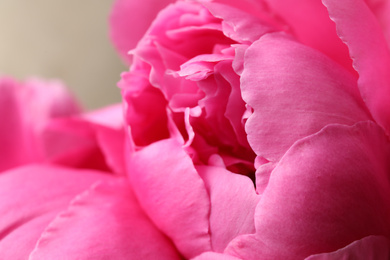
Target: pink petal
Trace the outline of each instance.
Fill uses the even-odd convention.
[[[331,125],[326,127],[318,133],[303,139],[295,143],[280,161],[272,173],[267,187],[256,209],[255,220],[256,234],[239,237],[231,242],[225,252],[244,259],[302,259],[316,253],[329,252],[339,249],[354,241],[370,235],[390,236],[390,185],[388,177],[390,170],[390,144],[383,130],[374,123],[368,121],[359,123],[353,126]]]
[[[388,135],[390,131],[390,54],[388,46],[378,21],[363,0],[347,0],[342,2],[335,0],[322,0],[328,9],[331,19],[335,21],[340,38],[348,45],[353,62],[354,67],[359,74],[358,86],[362,96],[373,117],[380,125],[386,129]]]
[[[75,117],[63,118],[59,120],[52,120],[44,129],[40,134],[45,160],[56,163],[73,167],[95,169],[113,172],[119,174],[125,174],[124,150],[124,125],[123,114],[121,105],[117,105],[108,107]]]
[[[213,252],[206,252],[194,258],[191,259],[194,260],[241,260],[240,258],[236,258],[236,257],[224,254]]]
[[[209,221],[208,221],[210,209],[209,197],[203,182],[199,176],[190,158],[184,151],[180,144],[174,140],[168,139],[151,144],[135,154],[130,158],[128,165],[128,174],[137,197],[142,207],[159,229],[169,237],[170,237],[180,252],[187,258],[193,257],[205,251],[211,251],[209,229]]]
[[[228,243],[238,235],[255,233],[254,220],[254,216],[255,208],[260,197],[256,194],[254,186],[252,182],[248,177],[230,172],[224,168],[220,167],[198,166],[197,169],[200,175],[204,180],[207,189],[210,196],[211,207],[210,216],[210,228],[211,240],[213,251],[219,252],[223,252]]]
[[[131,49],[133,49],[144,34],[159,11],[170,3],[175,2],[172,0],[149,0],[145,1],[121,0],[116,0],[112,8],[110,18],[110,36],[113,43],[124,60],[129,64],[131,63],[131,59],[128,53]]]
[[[307,46],[317,49],[352,72],[354,72],[351,65],[351,60],[348,54],[348,49],[342,42],[337,35],[334,23],[330,20],[326,10],[320,1],[304,0],[268,0],[270,12],[285,22],[289,31],[302,43]]]
[[[247,3],[251,1],[241,1],[235,4],[233,3],[229,3],[236,6],[221,4],[213,2],[207,3],[203,3],[210,11],[215,17],[222,19],[222,26],[224,34],[228,37],[238,42],[243,43],[253,42],[257,40],[264,34],[275,30],[275,28],[270,24],[268,20],[261,15],[265,11],[261,11],[261,4]],[[256,10],[256,15],[250,14]],[[241,7],[246,11],[240,11]]]
[[[370,8],[378,20],[381,26],[383,32],[387,41],[388,46],[390,47],[390,2],[386,0],[365,0],[366,3]]]
[[[181,259],[173,245],[151,222],[140,208],[126,179],[119,179],[99,183],[75,198],[67,209],[54,219],[45,230],[30,257],[31,260],[40,259],[60,259],[65,256],[69,259]]]
[[[333,260],[344,259],[365,260],[369,259],[376,260],[388,260],[390,257],[390,241],[388,238],[381,236],[369,236],[359,240],[355,241],[345,247],[334,252],[318,254],[305,258],[305,260]]]
[[[69,202],[78,194],[89,188],[89,186],[98,181],[108,179],[108,175],[101,172],[93,171],[84,171],[58,167],[41,165],[29,165],[7,171],[0,174],[0,253],[0,259],[27,259],[28,254],[31,252],[44,229],[55,217],[61,211],[66,208]]]
[[[71,115],[79,112],[79,108],[76,102],[61,82],[51,81],[46,82],[36,79],[32,79],[22,83],[17,82],[10,78],[0,78],[0,113],[2,116],[2,123],[0,127],[0,171],[31,162],[36,162],[42,160],[41,149],[37,143],[37,132],[52,118],[61,117]]]
[[[357,91],[355,78],[340,66],[319,52],[294,41],[282,33],[271,33],[264,36],[249,47],[246,52],[244,68],[241,79],[242,97],[254,111],[246,123],[246,129],[250,145],[257,155],[271,161],[277,161],[294,142],[318,131],[327,124],[336,123],[351,125],[356,122],[371,119]]]

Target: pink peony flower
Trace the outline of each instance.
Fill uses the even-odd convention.
[[[390,100],[389,5],[388,1],[299,1],[221,1],[178,1],[161,11],[135,49],[130,52],[132,59],[130,71],[123,74],[119,85],[123,94],[130,146],[127,161],[127,175],[141,206],[156,226],[170,239],[185,259],[335,259],[358,256],[362,259],[388,259],[390,242],[389,165]],[[131,35],[119,34],[113,37],[114,42],[124,41]],[[117,28],[113,18],[112,27]]]
[[[169,5],[160,12],[145,33],[153,15],[172,1],[149,1],[145,7],[130,0],[117,0],[110,19],[111,36],[120,53],[131,66],[119,83],[123,96],[123,103],[84,114],[61,83],[31,80],[21,83],[9,78],[0,78],[0,112],[3,117],[0,127],[0,259],[246,259],[389,259],[390,255],[390,102],[389,1],[337,0],[309,1],[302,0],[180,1]],[[145,34],[135,48],[125,55],[141,35]],[[140,16],[146,16],[142,22],[134,24]]]

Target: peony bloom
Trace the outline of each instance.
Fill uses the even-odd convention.
[[[132,0],[117,0],[110,19],[111,36],[122,57],[131,65],[119,83],[123,96],[123,104],[84,113],[61,83],[30,80],[21,83],[9,78],[0,79],[0,110],[3,120],[0,126],[0,259],[238,259],[389,259],[390,255],[390,92],[390,37],[390,1],[337,0],[308,0],[176,1],[150,1],[144,7]],[[164,7],[146,31],[152,16]],[[144,34],[130,55],[125,55],[135,43]],[[146,16],[142,23],[134,23],[141,16]]]
[[[135,49],[129,52],[132,65],[119,82],[125,105],[125,121],[128,126],[129,156],[126,160],[127,174],[141,206],[156,226],[170,239],[185,259],[336,259],[355,256],[364,259],[388,259],[390,246],[390,163],[390,106],[389,1],[283,1],[215,1],[178,1],[161,11]],[[118,34],[113,37],[114,42],[124,42],[130,35]],[[116,28],[115,18],[110,25]]]

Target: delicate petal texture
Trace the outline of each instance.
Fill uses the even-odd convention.
[[[130,180],[140,204],[147,214],[160,230],[170,237],[180,252],[187,258],[193,257],[205,251],[211,250],[209,231],[209,223],[208,219],[210,210],[209,198],[206,189],[202,180],[195,169],[190,157],[186,154],[181,145],[174,140],[168,139],[152,144],[132,155],[128,163],[128,172]]]
[[[193,260],[241,260],[240,258],[236,258],[236,257],[224,254],[213,252],[206,252],[192,259]]]
[[[204,180],[210,196],[211,207],[210,218],[210,225],[211,241],[213,250],[217,252],[223,252],[227,244],[238,235],[255,233],[254,220],[254,213],[259,197],[256,193],[252,181],[246,176],[232,173],[221,167],[199,166],[197,169],[200,175]]]
[[[256,234],[241,236],[231,242],[225,252],[247,260],[260,258],[265,259],[302,259],[316,253],[334,251],[368,235],[390,236],[390,184],[389,180],[390,164],[390,144],[382,129],[372,122],[362,122],[352,126],[332,125],[328,126],[316,134],[303,139],[295,143],[284,156],[271,174],[269,183],[256,209],[255,220]]]
[[[338,33],[343,41],[348,45],[353,62],[354,67],[359,74],[358,86],[360,90],[362,97],[376,122],[386,129],[387,134],[390,134],[390,52],[379,23],[376,18],[363,0],[346,0],[341,2],[337,0],[322,0],[328,9],[331,19],[335,21],[337,27]]]
[[[48,227],[42,235],[35,249],[30,256],[29,260],[52,259],[168,259],[181,259],[172,244],[163,234],[158,231],[139,206],[126,179],[119,179],[99,183],[74,199],[68,209],[59,215]]]
[[[253,108],[254,112],[249,118],[245,126],[247,132],[250,145],[257,155],[271,161],[277,161],[295,141],[318,131],[326,125],[332,123],[337,123],[351,125],[359,121],[370,119],[356,89],[356,80],[345,70],[319,52],[294,41],[282,33],[273,33],[265,35],[246,50],[244,68],[241,79],[242,96],[249,106]]]
[[[72,169],[41,165],[29,165],[7,171],[0,174],[0,253],[0,259],[26,259],[34,247],[41,234],[49,223],[64,209],[68,206],[69,202],[78,194],[89,188],[95,182],[108,179],[108,175],[95,171],[76,170]]]
[[[388,238],[381,236],[369,236],[359,240],[355,241],[347,246],[336,251],[335,252],[318,254],[305,258],[305,260],[337,260],[341,259],[350,260],[386,260],[390,259],[390,241]]]
[[[159,11],[168,4],[174,2],[173,0],[148,0],[146,1],[116,0],[111,12],[110,19],[110,36],[112,41],[122,57],[126,62],[130,64],[131,60],[127,53],[136,46],[137,43],[144,34]]]
[[[0,78],[0,113],[2,117],[2,123],[0,129],[0,171],[2,171],[23,164],[42,160],[41,151],[36,139],[36,134],[47,122],[51,118],[71,115],[79,112],[79,108],[76,102],[70,94],[65,88],[62,83],[56,81],[46,82],[36,79],[32,79],[22,83],[17,82],[10,78]]]
[[[289,30],[298,40],[304,44],[320,51],[349,70],[349,71],[353,71],[350,57],[349,57],[347,48],[337,36],[335,26],[330,19],[326,10],[319,0],[267,0],[271,11],[282,20],[284,20]]]

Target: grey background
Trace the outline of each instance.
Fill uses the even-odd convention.
[[[64,81],[86,108],[92,109],[120,101],[120,93],[116,85],[120,77],[120,72],[128,70],[117,55],[108,38],[108,17],[112,1],[106,0],[0,0],[0,74],[12,76],[20,80],[33,76],[48,78],[58,78]]]

